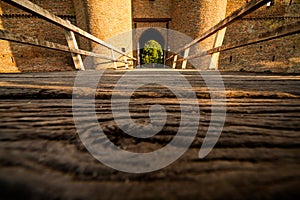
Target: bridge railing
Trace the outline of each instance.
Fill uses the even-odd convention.
[[[214,54],[220,53],[220,52],[233,49],[258,43],[271,40],[290,35],[300,33],[300,22],[298,22],[280,27],[272,31],[266,32],[258,36],[258,38],[253,39],[228,45],[222,45],[224,37],[225,37],[226,27],[263,6],[270,2],[270,0],[252,0],[247,3],[214,26],[202,34],[194,40],[181,48],[176,50],[167,60],[173,59],[172,67],[175,68],[178,62],[182,62],[182,69],[186,69],[187,61],[193,59],[208,55],[212,55],[212,62],[218,62],[213,58]],[[214,45],[211,49],[193,55],[189,55],[190,48],[211,36],[217,33]],[[179,60],[179,56],[183,51],[183,56]]]
[[[27,0],[1,0],[7,3],[30,13],[39,17],[49,22],[65,29],[66,38],[67,40],[68,46],[63,45],[56,43],[22,35],[14,33],[9,32],[5,30],[0,30],[0,39],[21,43],[61,51],[67,52],[71,53],[74,62],[75,68],[81,70],[85,70],[81,56],[82,55],[95,57],[108,60],[114,63],[114,67],[117,68],[117,62],[121,62],[126,64],[127,67],[129,65],[127,59],[137,60],[133,57],[128,55],[124,52],[113,46],[107,43],[87,32],[70,23],[70,22],[59,17],[55,15],[35,4]],[[112,51],[110,56],[109,56],[96,53],[80,49],[78,47],[74,33],[75,33],[101,45]],[[125,60],[116,59],[114,54],[117,53],[123,56]]]

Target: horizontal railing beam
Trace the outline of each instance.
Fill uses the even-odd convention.
[[[189,56],[185,58],[178,59],[177,62],[181,62],[185,60],[191,60],[200,57],[215,53],[234,49],[259,43],[283,37],[295,34],[300,34],[300,21],[298,22],[280,27],[272,31],[269,31],[259,35],[260,36],[256,39],[250,39],[246,41],[235,43],[237,44],[229,45],[225,45],[210,49],[210,50],[197,54]]]
[[[46,10],[35,4],[27,0],[1,0],[3,1],[35,15],[37,15],[45,20],[64,28],[74,32],[97,43],[114,51],[122,55],[132,59],[136,61],[136,59],[130,56],[113,46],[105,42],[85,31],[79,28],[72,24],[70,24],[65,20],[60,18]]]
[[[25,44],[31,45],[44,48],[56,50],[65,52],[78,54],[82,55],[95,57],[112,61],[113,62],[118,62],[125,63],[125,61],[116,59],[113,58],[108,56],[91,52],[85,50],[70,48],[67,46],[52,42],[38,39],[36,38],[25,36],[13,33],[3,30],[0,29],[0,39]]]
[[[240,8],[234,12],[214,26],[207,31],[202,34],[194,40],[183,47],[175,51],[175,54],[178,54],[184,50],[200,42],[214,34],[218,31],[226,27],[242,17],[254,11],[264,5],[268,3],[271,0],[252,0],[245,5]],[[173,57],[174,55],[170,57],[167,60]]]

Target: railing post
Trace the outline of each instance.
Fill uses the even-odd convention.
[[[187,48],[186,50],[185,48],[184,54],[184,61],[182,63],[182,69],[186,69],[187,64],[187,60],[185,58],[188,57],[190,49],[191,48]]]
[[[216,35],[214,43],[213,48],[217,47],[222,46],[223,41],[225,36],[226,31],[226,27],[222,29],[217,32]],[[212,54],[211,60],[209,68],[211,70],[218,70],[219,60],[220,52],[217,52]]]
[[[172,68],[175,69],[176,68],[176,64],[178,57],[178,55],[175,55],[174,58]]]
[[[111,49],[111,53],[112,57],[114,60],[113,61],[114,65],[114,69],[117,69],[117,64],[115,60],[116,60],[114,55],[114,51],[115,50]]]
[[[74,32],[72,31],[65,30],[65,34],[68,45],[70,49],[79,49],[75,36]],[[72,53],[71,53],[74,64],[76,69],[81,70],[85,70],[82,59],[80,54]],[[68,23],[70,23],[69,20]]]
[[[124,57],[125,67],[125,69],[129,69],[129,66],[127,61],[127,57]]]

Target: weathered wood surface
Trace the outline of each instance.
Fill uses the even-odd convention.
[[[1,199],[168,199],[299,199],[300,173],[300,123],[300,76],[287,76],[267,74],[235,73],[222,73],[227,92],[227,116],[223,132],[214,150],[204,159],[198,159],[197,155],[210,120],[210,104],[209,95],[202,80],[192,71],[184,71],[184,75],[193,85],[197,94],[201,111],[201,118],[198,135],[188,151],[177,161],[162,170],[145,174],[129,174],[110,169],[97,161],[87,152],[77,135],[73,120],[71,94],[76,72],[36,74],[0,74],[0,173]],[[97,93],[97,111],[100,123],[110,139],[123,148],[137,152],[148,152],[167,144],[176,133],[180,114],[176,99],[162,90],[143,93],[136,92],[134,100],[131,105],[132,116],[138,121],[147,121],[148,115],[147,106],[157,102],[164,105],[171,114],[163,131],[149,139],[139,139],[126,136],[116,127],[110,108],[110,97],[112,88],[123,73],[111,71],[103,75],[101,88]],[[157,72],[159,77],[172,79],[163,72]],[[148,74],[144,70],[141,75]],[[143,76],[136,76],[137,80]]]

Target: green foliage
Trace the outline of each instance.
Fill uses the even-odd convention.
[[[149,40],[145,45],[143,50],[142,57],[142,63],[145,64],[157,63],[158,64],[163,64],[163,60],[162,57],[163,53],[162,48],[160,44],[154,40]]]

